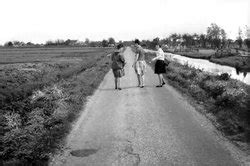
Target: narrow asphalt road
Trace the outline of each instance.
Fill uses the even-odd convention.
[[[53,159],[50,165],[81,166],[135,166],[139,165],[144,166],[167,166],[178,165],[182,166],[195,165],[200,166],[204,165],[215,166],[233,166],[240,165],[234,158],[228,147],[224,143],[211,126],[211,124],[190,105],[185,100],[181,95],[168,85],[161,88],[155,88],[158,82],[157,77],[147,65],[146,82],[146,87],[142,89],[136,87],[137,83],[136,76],[132,67],[132,63],[134,55],[129,47],[125,52],[125,58],[127,62],[125,70],[126,76],[122,78],[122,84],[123,90],[119,91],[114,90],[113,75],[111,71],[106,75],[104,80],[96,92],[90,99],[85,109],[79,118],[67,139],[67,144],[64,152]]]

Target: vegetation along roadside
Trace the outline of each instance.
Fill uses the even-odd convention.
[[[214,75],[210,73],[202,71],[203,70],[193,68],[187,65],[182,65],[175,62],[171,62],[167,67],[167,71],[164,76],[168,83],[188,96],[192,99],[198,104],[203,106],[206,111],[202,111],[205,115],[212,114],[215,119],[214,120],[215,126],[225,134],[225,136],[231,140],[238,145],[250,155],[250,90],[250,86],[241,82],[237,80],[231,79],[229,75],[226,73],[219,75]],[[148,63],[155,55],[153,53],[147,53],[146,59]],[[154,64],[149,63],[152,68]]]
[[[33,53],[33,58],[39,53],[39,57],[43,56],[39,62],[35,62],[13,64],[12,59],[10,64],[0,65],[0,109],[1,117],[0,122],[3,134],[1,140],[4,146],[1,152],[2,160],[5,165],[16,165],[20,164],[29,165],[46,165],[51,154],[62,145],[63,139],[70,130],[71,124],[78,116],[88,96],[92,94],[109,70],[109,60],[106,55],[113,50],[109,48],[85,48],[79,49],[76,53],[74,48],[53,48],[53,50],[39,50]],[[13,55],[13,50],[8,54],[12,54],[15,59],[26,61],[31,60],[25,58],[30,49],[18,50],[18,53],[24,56],[15,57],[19,55]]]

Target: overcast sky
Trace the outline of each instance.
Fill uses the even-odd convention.
[[[92,40],[101,40],[109,37],[113,37],[117,40],[130,40],[135,38],[144,39],[151,39],[155,37],[163,38],[174,32],[178,33],[182,33],[186,32],[191,33],[205,33],[207,28],[211,23],[215,23],[224,29],[230,38],[235,38],[238,32],[240,26],[244,32],[246,24],[250,28],[250,0],[0,0],[0,13],[1,17],[0,24],[0,44],[12,40],[18,40],[26,42],[30,41],[37,43],[43,43],[48,40],[61,39],[78,39],[84,41],[86,37]]]

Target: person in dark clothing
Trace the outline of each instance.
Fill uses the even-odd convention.
[[[111,55],[111,59],[112,63],[111,68],[112,68],[115,80],[115,89],[121,90],[120,82],[120,78],[124,76],[125,74],[124,67],[126,62],[125,61],[123,53],[124,51],[124,46],[122,44],[118,44],[120,45],[117,45],[117,50]]]
[[[163,76],[162,74],[166,73],[166,64],[164,60],[165,60],[165,55],[159,44],[157,44],[156,47],[156,57],[152,59],[152,61],[156,61],[155,66],[155,74],[157,74],[159,79],[159,85],[155,86],[158,87],[162,87],[165,83],[164,78],[163,80]]]

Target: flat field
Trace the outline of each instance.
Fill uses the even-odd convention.
[[[39,47],[35,48],[0,48],[0,64],[7,64],[22,63],[43,62],[55,61],[64,59],[75,58],[84,58],[84,57],[99,53],[103,53],[106,51],[110,50],[110,48],[97,48],[77,47]]]

